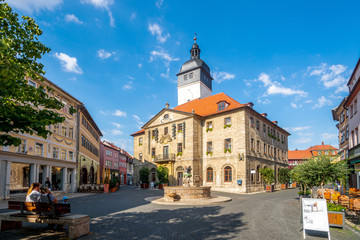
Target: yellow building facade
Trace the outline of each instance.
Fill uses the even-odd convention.
[[[28,79],[28,84],[38,88],[40,84],[52,88],[53,92],[48,94],[63,103],[64,107],[60,110],[54,110],[65,118],[65,122],[47,127],[53,133],[45,139],[36,135],[11,133],[11,135],[20,138],[22,142],[20,146],[0,146],[0,197],[4,199],[9,198],[12,193],[22,192],[26,191],[33,182],[41,182],[43,185],[48,177],[51,182],[51,186],[52,190],[59,190],[72,192],[76,191],[76,177],[77,173],[76,158],[76,145],[77,147],[76,135],[78,127],[77,118],[77,113],[71,113],[70,108],[76,109],[83,104],[78,100],[56,85],[45,78],[44,81],[39,82]]]

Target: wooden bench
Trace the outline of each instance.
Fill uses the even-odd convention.
[[[88,215],[76,214],[70,214],[70,204],[39,203],[23,202],[9,201],[8,208],[14,210],[19,210],[21,211],[0,214],[0,231],[3,231],[22,227],[22,222],[37,223],[55,224],[60,225],[64,225],[68,226],[68,239],[74,239],[86,235],[90,232],[90,218]]]

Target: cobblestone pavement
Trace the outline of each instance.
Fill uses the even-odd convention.
[[[288,240],[297,239],[302,239],[302,226],[300,222],[300,205],[297,198],[297,189],[276,192],[272,193],[245,194],[215,193],[219,195],[231,197],[233,201],[216,205],[199,206],[193,207],[181,206],[158,205],[147,202],[144,198],[163,194],[158,190],[142,190],[129,187],[122,187],[120,191],[109,194],[96,194],[71,200],[72,213],[90,214],[91,220],[91,234],[80,239],[217,239],[284,239]],[[48,239],[62,239],[64,234],[47,230],[44,226],[38,225],[36,230],[32,229],[13,230],[0,233],[0,239],[18,239],[26,237],[33,239],[43,238]],[[348,240],[360,239],[359,233],[354,230],[331,228],[331,239]],[[327,233],[308,232],[306,239],[327,239]],[[41,231],[42,235],[38,236]]]

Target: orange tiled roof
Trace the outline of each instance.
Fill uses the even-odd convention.
[[[132,134],[130,135],[132,136],[136,136],[134,135],[140,134],[146,131],[143,129],[140,130]]]
[[[336,150],[338,149],[330,145],[316,145],[314,146],[313,146],[307,149],[310,151],[314,151],[315,149],[315,151],[322,150]]]
[[[176,110],[190,113],[194,110],[195,114],[202,116],[207,116],[218,113],[219,112],[224,112],[245,106],[248,104],[241,104],[227,95],[223,93],[219,93],[215,95],[214,95],[201,99],[196,99],[178,106],[173,109]],[[219,101],[224,101],[228,103],[229,104],[226,109],[222,110],[223,111],[218,111],[218,107],[217,103],[221,102]]]
[[[307,150],[295,150],[293,151],[289,150],[288,153],[288,159],[290,160],[303,159],[307,159],[311,158],[311,152]]]

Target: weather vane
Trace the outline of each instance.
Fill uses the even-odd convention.
[[[194,41],[196,44],[197,37],[197,33],[194,33]]]

